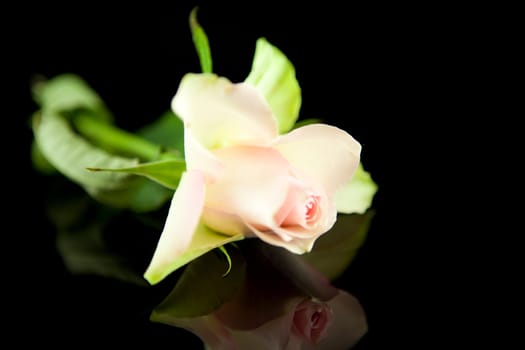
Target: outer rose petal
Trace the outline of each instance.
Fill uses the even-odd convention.
[[[332,198],[337,190],[347,181],[352,177],[359,163],[360,159],[361,146],[353,137],[343,130],[336,127],[322,124],[311,124],[296,129],[285,135],[280,136],[275,142],[274,147],[280,151],[291,164],[320,184],[325,188],[328,196]]]
[[[204,147],[211,149],[240,144],[263,145],[269,144],[278,134],[276,121],[268,105],[259,91],[254,87],[246,83],[232,84],[228,79],[211,74],[188,74],[183,77],[177,92],[172,101],[172,110],[184,121],[185,127],[191,129],[194,136]]]
[[[196,171],[187,171],[182,177],[178,187],[173,197],[165,224],[152,259],[149,266],[143,276],[152,284],[157,283],[174,270],[171,265],[183,254],[191,241],[195,230],[198,224],[204,204],[205,194],[205,178],[202,172]]]

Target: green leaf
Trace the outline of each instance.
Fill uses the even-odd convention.
[[[133,211],[142,213],[158,209],[168,201],[173,195],[173,191],[158,183],[142,178],[139,184],[133,192],[133,196],[131,197],[127,206]]]
[[[182,174],[186,169],[185,161],[182,159],[169,159],[159,161],[144,163],[132,167],[122,168],[98,168],[90,167],[89,170],[96,171],[103,171],[127,173],[144,176],[170,189],[176,190]]]
[[[208,252],[225,244],[244,239],[243,235],[228,236],[218,233],[201,223],[200,222],[196,229],[191,242],[184,253],[181,255],[162,271],[157,271],[153,274],[151,273],[144,276],[151,284],[155,284],[161,281],[168,275],[189,262]]]
[[[362,163],[360,163],[352,179],[341,188],[336,194],[336,203],[338,212],[347,214],[356,213],[364,213],[372,204],[374,196],[378,189],[377,184],[372,179],[369,173],[364,170]]]
[[[241,288],[244,280],[246,265],[240,249],[233,248],[228,250],[232,261],[230,274],[224,275],[224,271],[228,268],[228,263],[222,254],[212,251],[191,262],[186,268],[172,291],[153,311],[151,317],[152,321],[170,324],[170,319],[186,317],[195,317],[209,314],[234,297]]]
[[[364,242],[368,232],[371,221],[375,213],[372,209],[363,214],[339,214],[336,223],[332,229],[320,237],[315,243],[314,247],[311,252],[301,255],[305,260],[316,268],[328,278],[332,280],[340,276],[352,261],[358,252]]]
[[[223,275],[222,277],[224,277],[230,273],[232,266],[232,262],[231,258],[229,254],[224,246],[220,246],[219,248],[218,246],[219,251],[223,254],[227,261],[228,265],[228,267],[226,271]]]
[[[203,73],[212,73],[212,59],[207,36],[197,20],[197,15],[198,7],[195,7],[190,14],[189,20],[192,37],[198,56],[200,61],[201,67]]]
[[[261,38],[257,40],[255,53],[251,71],[245,81],[253,85],[262,93],[269,105],[277,120],[279,132],[282,134],[291,130],[298,118],[301,104],[301,90],[295,74],[295,68],[285,55],[281,51],[270,44],[265,38]]]
[[[132,133],[123,130],[108,123],[101,121],[94,117],[93,113],[81,111],[70,114],[70,119],[76,131],[83,137],[90,141],[93,145],[101,148],[115,155],[119,155],[123,157],[132,158],[138,158],[143,161],[148,161],[159,160],[162,155],[162,150],[160,145],[154,144]]]
[[[300,120],[298,121],[294,124],[293,129],[296,129],[300,127],[312,124],[321,123],[322,123],[322,119],[316,118],[308,118],[310,119],[306,119]]]
[[[145,126],[139,130],[138,130],[136,134],[153,143],[161,145],[170,151],[182,157],[184,154],[184,126],[182,120],[175,115],[172,111],[168,111],[163,114],[154,122]]]
[[[45,157],[40,150],[36,142],[34,140],[31,145],[31,157],[34,168],[38,171],[44,174],[54,174],[58,172],[49,161]]]
[[[131,168],[138,165],[138,159],[116,156],[94,145],[82,136],[75,132],[70,123],[71,117],[82,115],[84,119],[91,118],[109,121],[109,113],[104,112],[105,107],[98,97],[80,78],[70,75],[56,77],[46,82],[41,82],[35,89],[35,95],[42,105],[42,109],[33,115],[32,126],[36,144],[43,157],[56,169],[70,180],[81,186],[94,198],[105,204],[117,207],[143,211],[158,209],[169,198],[170,190],[157,188],[146,196],[143,189],[152,188],[149,179],[126,173],[109,172],[94,174],[87,169],[88,167],[103,168]]]
[[[122,173],[101,173],[96,176],[87,170],[88,167],[107,168],[129,168],[137,165],[137,160],[115,156],[108,153],[92,145],[74,132],[64,118],[54,112],[43,110],[41,114],[34,117],[33,122],[33,129],[36,141],[41,151],[51,164],[63,174],[75,182],[85,187],[103,190],[121,190],[130,187],[137,179],[128,174]]]
[[[109,122],[112,120],[112,116],[102,100],[90,87],[86,82],[76,75],[70,74],[63,74],[46,81],[41,81],[33,85],[33,95],[38,104],[48,111],[59,113],[67,111],[72,111],[83,108],[91,110],[95,112],[93,115],[97,118]]]

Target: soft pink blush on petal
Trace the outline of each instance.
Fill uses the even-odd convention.
[[[297,180],[290,185],[286,200],[275,216],[275,226],[271,227],[272,231],[280,235],[289,235],[290,237],[302,239],[307,238],[317,237],[330,229],[336,221],[337,211],[334,201],[327,196],[323,188],[313,185],[302,185],[307,182],[301,182]]]
[[[164,278],[169,272],[169,267],[185,250],[191,241],[195,230],[199,221],[204,205],[205,191],[205,178],[202,172],[196,171],[187,171],[183,175],[176,191],[172,199],[165,225],[158,242],[155,252],[148,268],[145,273],[146,278],[156,280]]]
[[[175,113],[184,121],[185,127],[191,128],[195,137],[205,148],[212,149],[241,144],[258,145],[268,145],[278,134],[276,121],[269,107],[261,93],[254,87],[246,83],[232,84],[228,79],[211,74],[187,74],[182,80],[177,92],[172,101],[172,107]]]
[[[360,159],[361,146],[353,137],[343,130],[336,127],[322,124],[310,124],[312,125],[303,126],[277,138],[274,145],[292,165],[324,187],[329,197],[334,196],[337,189],[352,177],[359,163]]]
[[[318,218],[320,211],[318,207],[320,194],[297,180],[295,180],[291,181],[285,201],[275,216],[275,224],[282,227],[299,226],[305,228],[309,228]]]
[[[283,247],[296,254],[302,254],[311,250],[317,238],[328,231],[336,223],[337,213],[335,202],[327,197],[322,189],[316,189],[315,194],[316,206],[314,216],[308,220],[309,190],[306,196],[294,193],[293,189],[289,194],[292,198],[287,198],[284,203],[282,208],[277,212],[273,225],[263,228],[253,225],[247,224],[254,233],[262,240],[272,245]],[[305,218],[299,218],[302,214]],[[285,216],[284,220],[281,218]]]
[[[274,225],[274,216],[286,198],[291,177],[288,162],[276,151],[270,148],[250,146],[238,146],[220,149],[213,152],[216,157],[224,166],[221,176],[207,187],[206,207],[239,216],[245,223],[261,227],[268,227]]]

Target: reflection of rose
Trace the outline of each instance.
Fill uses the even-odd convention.
[[[283,135],[278,135],[277,122],[263,96],[256,88],[246,83],[236,84],[212,74],[188,74],[183,78],[172,104],[173,110],[184,121],[185,157],[187,168],[173,198],[168,216],[156,251],[146,275],[152,281],[152,276],[163,275],[169,264],[183,254],[192,240],[195,230],[201,222],[219,232],[228,235],[255,236],[272,245],[283,247],[294,253],[301,254],[311,250],[316,239],[331,228],[336,221],[337,211],[335,194],[352,177],[360,161],[361,145],[346,132],[336,127],[322,124],[313,124],[301,127]]]
[[[332,311],[328,304],[315,301],[311,299],[306,299],[297,305],[294,311],[293,324],[293,333],[299,336],[306,341],[316,344],[325,337],[328,329],[328,326],[332,320]]]
[[[270,260],[249,249],[245,284],[236,297],[208,315],[190,318],[173,317],[160,306],[152,315],[152,320],[187,329],[200,337],[210,350],[313,350],[318,349],[345,350],[355,345],[367,330],[367,324],[363,309],[353,296],[342,290],[337,290],[308,265],[304,265],[300,257],[289,253],[279,248],[274,248],[279,253],[284,252],[293,259],[288,261],[291,266],[290,270],[297,279],[286,274],[281,273]]]

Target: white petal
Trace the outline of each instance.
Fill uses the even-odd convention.
[[[213,74],[187,74],[182,80],[178,90],[172,101],[172,110],[184,121],[185,127],[191,129],[193,134],[205,148],[211,149],[240,144],[263,145],[272,141],[278,134],[276,121],[268,105],[259,91],[248,83],[233,84],[225,78],[219,77]]]
[[[212,181],[222,173],[223,167],[221,163],[208,149],[204,148],[194,136],[191,130],[186,128],[185,130],[184,137],[185,156],[186,166],[188,170],[198,170],[204,173],[208,181]]]
[[[184,254],[192,239],[203,209],[205,196],[205,178],[202,172],[196,171],[187,171],[183,175],[171,203],[166,221],[154,254],[149,266],[143,276],[152,284],[157,283],[174,270],[174,265],[180,256]]]
[[[330,197],[334,196],[336,191],[347,181],[352,177],[360,161],[360,156],[361,146],[353,137],[343,130],[336,127],[322,124],[311,124],[294,130],[289,133],[278,138],[274,145],[294,167],[323,186]]]

